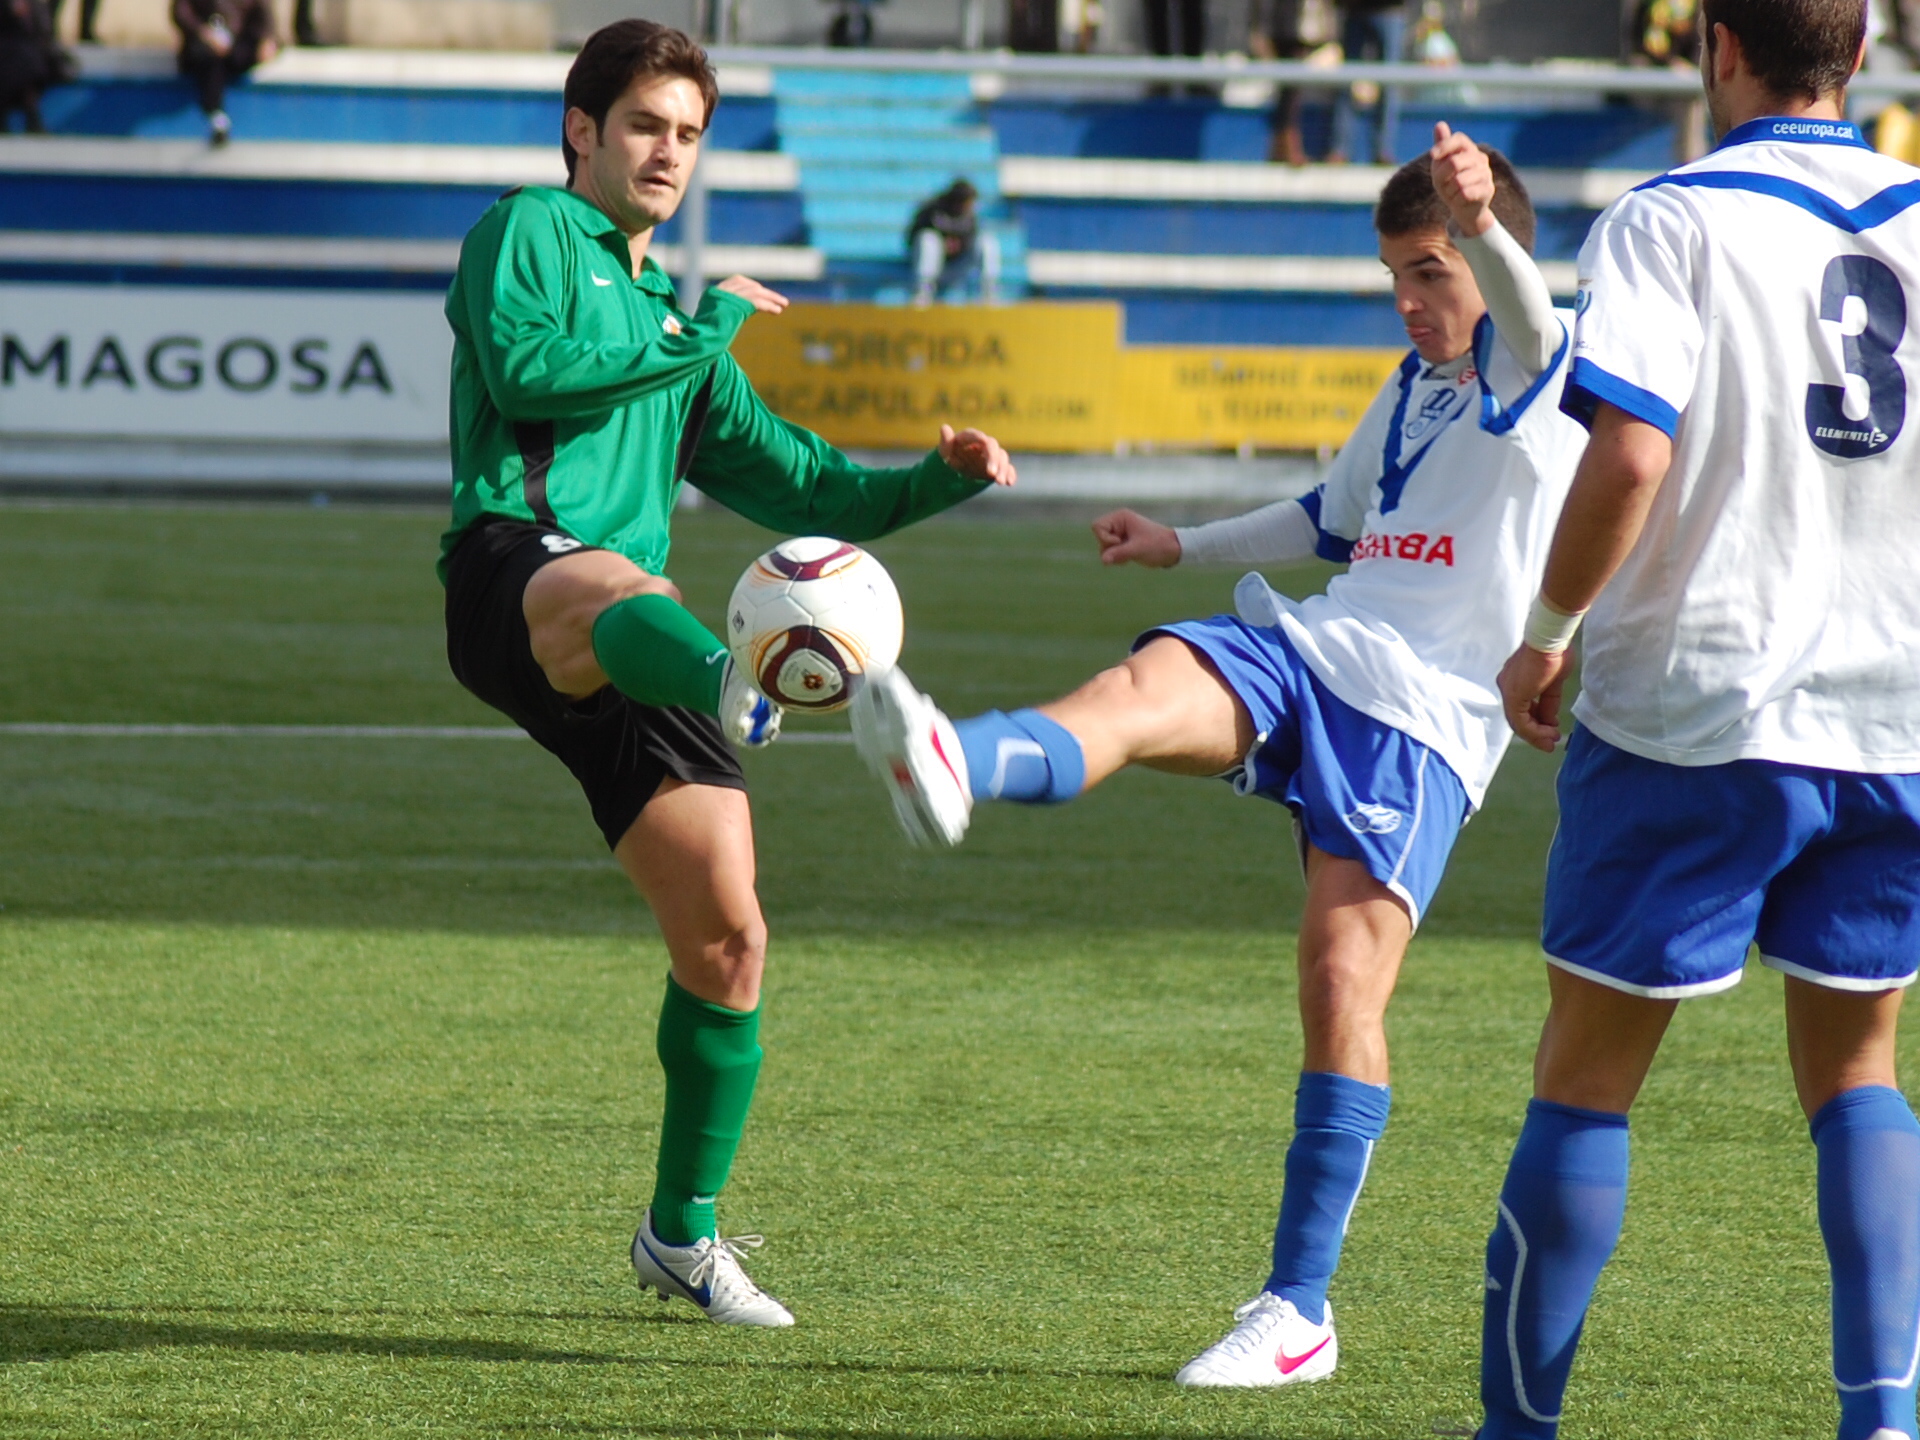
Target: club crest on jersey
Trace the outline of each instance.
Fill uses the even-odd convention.
[[[1363,803],[1356,806],[1355,810],[1343,817],[1349,828],[1359,835],[1375,834],[1384,835],[1397,831],[1404,818],[1400,813],[1384,806],[1368,803]]]
[[[662,318],[661,327],[664,333],[669,336],[678,336],[683,332],[684,326],[680,319],[676,315],[668,314]]]
[[[1461,401],[1463,391],[1459,389],[1450,391],[1437,389],[1431,392],[1422,402],[1418,413],[1404,424],[1404,434],[1408,440],[1417,439],[1431,427],[1450,418],[1455,408]],[[1473,372],[1470,367],[1459,379],[1463,386]]]

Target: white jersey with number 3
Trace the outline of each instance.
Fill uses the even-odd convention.
[[[1580,255],[1580,316],[1564,408],[1587,419],[1603,401],[1669,433],[1674,458],[1637,545],[1595,604],[1585,627],[1579,720],[1609,744],[1657,761],[1698,766],[1751,758],[1870,774],[1920,771],[1920,259],[1920,175],[1875,153],[1846,122],[1768,117],[1738,127],[1715,152],[1623,196],[1598,219]]]

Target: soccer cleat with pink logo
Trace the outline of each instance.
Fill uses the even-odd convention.
[[[888,787],[899,823],[913,844],[931,848],[956,846],[966,833],[973,803],[965,760],[954,727],[929,697],[917,691],[903,671],[893,668],[869,675],[852,700],[851,716],[856,747],[868,767]]]
[[[1265,1292],[1235,1310],[1236,1325],[1229,1334],[1184,1366],[1175,1376],[1176,1384],[1192,1387],[1268,1387],[1315,1381],[1333,1374],[1339,1356],[1330,1304],[1320,1325],[1306,1321],[1290,1301]]]

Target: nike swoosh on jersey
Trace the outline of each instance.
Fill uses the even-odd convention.
[[[611,286],[614,282],[597,274],[592,274],[591,279],[596,286],[603,287]]]
[[[1325,1338],[1317,1345],[1310,1350],[1298,1356],[1290,1357],[1282,1349],[1276,1353],[1275,1363],[1282,1375],[1289,1375],[1310,1360],[1330,1343],[1332,1336]]]

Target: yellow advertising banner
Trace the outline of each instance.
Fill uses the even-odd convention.
[[[1121,402],[1117,442],[1201,449],[1256,448],[1306,450],[1340,447],[1401,357],[1392,351],[1304,348],[1156,346],[1123,348],[1120,357]]]
[[[1110,303],[925,308],[796,303],[780,317],[758,317],[743,328],[732,351],[772,410],[844,447],[927,448],[942,422],[980,426],[1015,448],[1064,451],[1111,450],[1117,417],[1120,310]]]
[[[793,305],[782,317],[757,317],[743,329],[732,350],[771,409],[843,446],[917,449],[926,446],[940,422],[980,425],[1015,449],[1100,453],[1133,447],[1316,449],[1341,445],[1399,358],[1394,352],[1346,349],[1121,345],[1123,310],[1113,302],[1036,302],[1002,307],[901,307],[807,303]]]

